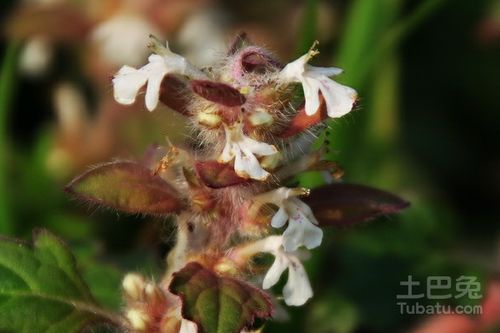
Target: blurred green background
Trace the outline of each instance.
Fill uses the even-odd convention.
[[[411,329],[422,317],[400,314],[395,295],[405,292],[398,284],[410,275],[423,282],[427,276],[444,275],[454,279],[462,275],[478,276],[485,290],[487,281],[500,275],[500,83],[500,0],[457,1],[433,0],[271,1],[147,0],[140,4],[141,12],[179,52],[202,53],[212,41],[227,46],[234,34],[245,29],[252,39],[269,47],[286,62],[307,50],[316,38],[321,42],[315,65],[333,65],[345,69],[340,81],[357,89],[361,98],[355,112],[332,123],[320,140],[328,149],[329,157],[344,166],[346,181],[372,185],[399,194],[413,203],[403,214],[352,228],[329,230],[323,246],[315,251],[307,266],[316,295],[305,307],[289,310],[289,320],[268,325],[265,332],[304,332],[327,333],[396,332]],[[92,209],[70,200],[61,190],[66,182],[89,165],[119,157],[138,157],[150,142],[164,142],[165,134],[175,141],[182,139],[182,120],[168,111],[120,110],[111,103],[110,79],[117,65],[100,60],[90,30],[122,6],[121,1],[38,1],[24,3],[66,2],[86,16],[83,32],[63,38],[57,35],[64,25],[45,30],[43,25],[66,21],[33,19],[17,10],[20,1],[1,2],[1,20],[5,29],[1,39],[0,110],[0,234],[29,239],[32,228],[45,227],[66,239],[75,252],[94,293],[108,308],[120,308],[119,282],[124,271],[137,270],[154,275],[162,269],[162,259],[172,242],[170,221],[120,215],[113,212]],[[52,58],[46,69],[31,71],[23,65],[23,53],[29,40],[39,35],[18,27],[33,21],[34,31],[48,36]],[[62,81],[80,94],[81,104],[66,106],[76,110],[65,114]],[[315,186],[318,180],[311,174],[301,179],[305,186]]]

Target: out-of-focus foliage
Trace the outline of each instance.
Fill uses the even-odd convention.
[[[216,20],[229,35],[243,29],[281,54],[301,54],[318,38],[321,43],[317,64],[338,66],[346,70],[341,80],[357,89],[361,98],[357,111],[344,120],[336,120],[318,140],[327,150],[329,158],[342,164],[348,181],[368,184],[404,195],[413,205],[400,217],[348,229],[332,230],[324,247],[308,263],[317,296],[305,308],[289,309],[289,321],[268,324],[265,332],[310,332],[312,326],[317,333],[346,332],[389,332],[410,328],[422,318],[400,314],[395,295],[402,290],[399,283],[411,275],[422,281],[429,275],[461,276],[472,275],[481,278],[485,290],[487,280],[499,272],[498,246],[500,235],[498,226],[500,186],[499,122],[500,26],[498,0],[460,1],[431,0],[423,1],[377,0],[327,1],[237,1],[220,1],[200,10],[202,14],[217,10],[227,19]],[[111,89],[102,76],[92,77],[97,66],[85,65],[88,50],[70,45],[56,45],[53,66],[45,76],[34,80],[21,76],[17,66],[21,44],[3,38],[0,83],[0,233],[28,239],[34,227],[44,227],[66,239],[80,263],[83,276],[99,302],[117,310],[120,305],[119,281],[126,270],[140,270],[153,276],[163,264],[163,255],[172,243],[169,220],[134,218],[94,209],[71,201],[62,192],[64,181],[85,165],[112,158],[136,157],[152,141],[162,142],[166,133],[172,138],[186,126],[165,109],[143,118],[138,106],[133,111],[110,107]],[[52,93],[59,81],[71,81],[82,90],[88,112],[86,126],[93,128],[84,135],[69,135],[61,129],[52,105]],[[301,176],[300,181],[307,186],[319,185],[323,181],[316,173]],[[17,3],[5,1],[3,19]],[[110,68],[103,77],[113,75]],[[170,33],[176,46],[175,32]]]

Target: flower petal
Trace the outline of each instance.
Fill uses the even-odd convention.
[[[300,306],[306,303],[307,300],[313,296],[313,292],[307,275],[301,262],[294,256],[291,256],[287,258],[290,259],[288,280],[283,290],[283,294],[286,304],[290,306]]]
[[[334,67],[317,67],[309,65],[305,65],[306,71],[306,75],[311,77],[326,76],[326,77],[335,76],[340,74],[344,71],[342,69]]]
[[[322,94],[325,99],[326,103],[328,116],[332,118],[337,118],[342,116],[346,114],[351,111],[354,103],[356,101],[357,95],[355,90],[349,87],[340,84],[326,77],[320,78],[320,89]]]
[[[264,142],[260,142],[250,138],[246,136],[243,136],[243,139],[241,145],[243,146],[249,151],[259,156],[268,156],[277,153],[277,150],[275,146]]]
[[[314,114],[318,111],[320,105],[320,101],[318,93],[319,93],[320,85],[316,79],[304,77],[302,81],[303,88],[304,92],[305,102],[305,110],[306,114],[310,116]]]
[[[280,207],[279,209],[273,217],[271,221],[271,223],[272,227],[276,228],[280,228],[284,226],[288,219],[289,218],[288,215],[283,207]]]
[[[145,85],[148,79],[148,74],[144,71],[138,70],[129,66],[123,66],[115,76],[113,79],[114,91],[114,97],[117,102],[121,104],[128,105],[133,104],[138,93],[140,88]]]
[[[289,264],[289,261],[287,257],[283,252],[279,250],[275,252],[275,261],[266,274],[263,281],[263,289],[268,289],[275,285],[279,280],[284,271],[286,270]]]
[[[234,170],[241,178],[246,176],[258,180],[265,180],[269,177],[270,173],[263,169],[260,165],[259,161],[252,152],[245,148],[240,145],[242,151],[244,156],[236,155],[236,159],[234,163]]]
[[[182,319],[180,328],[179,333],[197,333],[198,331],[197,325],[195,323],[185,319]]]
[[[290,219],[289,224],[287,228],[283,234],[283,246],[286,252],[292,252],[296,250],[301,246],[304,246],[308,249],[312,249],[317,247],[321,244],[323,236],[323,232],[320,228],[309,222],[303,214],[299,213],[302,217],[299,219]]]

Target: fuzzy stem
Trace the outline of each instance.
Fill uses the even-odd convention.
[[[187,222],[188,214],[184,213],[178,217],[176,241],[176,245],[174,247],[170,252],[167,257],[167,270],[162,280],[162,285],[169,285],[172,274],[184,267],[187,261],[186,256],[188,247],[189,231]]]

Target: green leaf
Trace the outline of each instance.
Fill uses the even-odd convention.
[[[95,302],[86,284],[80,276],[73,256],[65,245],[55,236],[44,230],[34,233],[32,246],[15,240],[4,238],[0,238],[0,332],[29,333],[66,333],[81,332],[93,324],[110,322],[119,325],[119,320],[115,316],[100,309]]]
[[[182,301],[182,311],[183,317],[198,324],[199,333],[238,333],[244,328],[250,328],[256,318],[266,319],[271,316],[272,307],[269,297],[262,291],[244,282],[232,278],[219,276],[198,263],[194,262],[184,267],[181,271],[175,273],[169,289],[172,293],[181,297]]]
[[[138,163],[129,161],[119,161],[104,164],[93,169],[76,178],[66,187],[66,191],[87,202],[113,208],[130,213],[140,213],[154,215],[165,215],[179,211],[182,207],[181,202],[175,190],[159,176],[153,174],[153,172],[144,166]]]

